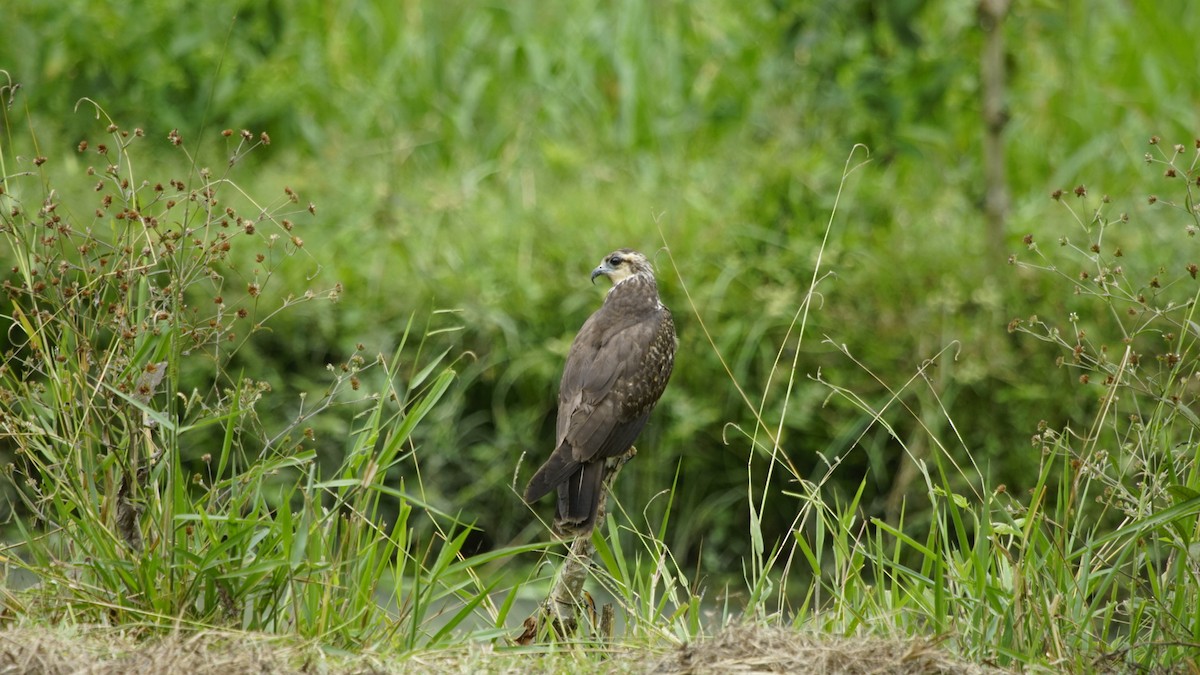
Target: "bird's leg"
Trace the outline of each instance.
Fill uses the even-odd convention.
[[[564,637],[574,634],[578,626],[578,618],[582,609],[589,612],[595,626],[596,610],[590,596],[582,589],[595,551],[595,546],[592,541],[592,531],[576,534],[551,590],[536,614],[525,620],[525,632],[517,641],[521,644],[528,644],[533,642],[547,618],[557,636]],[[637,454],[636,448],[631,447],[626,453],[606,460],[605,476],[602,484],[595,522],[597,528],[605,519],[607,497],[623,465]]]

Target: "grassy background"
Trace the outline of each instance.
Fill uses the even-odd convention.
[[[1192,81],[1197,15],[1164,5],[1116,2],[1017,3],[1004,26],[1010,72],[1006,145],[1012,205],[1005,251],[988,244],[983,217],[979,56],[984,40],[972,3],[474,2],[150,2],[128,7],[16,0],[0,31],[0,65],[21,88],[8,105],[5,149],[10,174],[48,156],[37,170],[81,214],[91,213],[89,160],[73,148],[104,136],[87,96],[124,129],[143,128],[139,171],[164,177],[182,166],[166,135],[177,128],[197,166],[224,167],[237,139],[222,140],[221,129],[267,131],[273,141],[240,161],[238,182],[249,195],[280,195],[286,184],[317,210],[295,218],[304,249],[275,271],[258,307],[278,306],[286,295],[343,284],[340,303],[306,303],[280,315],[220,367],[183,365],[182,390],[247,377],[273,386],[256,413],[263,429],[281,429],[298,413],[300,392],[324,391],[327,363],[344,363],[357,352],[393,354],[411,321],[426,339],[406,343],[410,364],[447,349],[458,379],[411,434],[421,468],[394,464],[388,484],[420,479],[424,503],[479,527],[461,543],[468,554],[544,539],[544,528],[509,487],[523,454],[518,487],[549,449],[556,381],[573,333],[601,299],[584,276],[608,250],[629,245],[656,254],[664,300],[675,310],[681,343],[675,377],[617,493],[635,529],[657,531],[669,502],[674,513],[661,538],[681,567],[718,588],[747,576],[747,552],[792,545],[811,500],[795,478],[820,482],[826,498],[915,539],[968,530],[933,500],[918,461],[954,461],[941,490],[986,496],[1002,485],[1021,505],[1064,478],[1029,439],[1049,429],[1087,429],[1106,396],[1102,376],[1081,384],[1070,338],[1057,346],[1005,327],[1031,315],[1116,354],[1127,336],[1148,365],[1176,349],[1160,330],[1138,330],[1075,282],[1091,262],[1087,244],[1036,264],[1060,274],[1005,263],[1031,256],[1021,237],[1032,233],[1047,255],[1058,237],[1092,238],[1089,215],[1110,194],[1109,213],[1131,215],[1102,245],[1122,247],[1124,278],[1162,305],[1194,294],[1185,266],[1199,257],[1184,229],[1195,219],[1145,197],[1160,192],[1183,204],[1187,194],[1142,160],[1152,133],[1189,148],[1199,127]],[[311,420],[314,457],[331,473],[364,449],[346,447],[353,413],[336,410]],[[852,148],[869,147],[871,161],[852,173],[825,246],[820,245]],[[809,289],[819,250],[823,253],[818,301],[799,342],[792,322]],[[222,431],[197,430],[180,460],[194,471]],[[777,467],[753,417],[762,400],[762,417],[798,476]],[[1159,399],[1177,371],[1169,363],[1145,390]],[[797,578],[821,577],[821,565],[795,566]],[[1079,220],[1049,196],[1062,188]],[[815,602],[796,581],[791,601]]]

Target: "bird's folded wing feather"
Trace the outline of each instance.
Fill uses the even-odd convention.
[[[628,390],[627,381],[637,375],[636,371],[653,338],[655,321],[630,324],[610,335],[594,336],[582,331],[565,367],[560,396],[558,424],[559,447],[565,440],[576,462],[585,462],[623,452],[644,423],[645,416],[639,413],[631,417],[624,413],[624,398]]]

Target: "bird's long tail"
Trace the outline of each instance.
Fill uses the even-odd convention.
[[[597,514],[605,472],[605,461],[595,461],[580,466],[579,471],[559,486],[557,507],[554,528],[558,533],[564,535],[585,532],[593,527]]]

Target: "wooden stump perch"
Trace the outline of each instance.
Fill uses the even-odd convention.
[[[567,637],[575,634],[579,626],[579,617],[582,611],[588,611],[595,624],[595,606],[583,588],[595,549],[592,539],[592,531],[575,534],[548,595],[535,612],[524,621],[524,633],[516,640],[520,644],[530,644],[536,641],[539,635],[549,635],[543,628],[548,625],[553,629],[553,634],[559,637]],[[625,454],[607,460],[605,476],[603,482],[594,527],[600,528],[607,515],[607,498],[623,465],[637,454],[636,448],[631,447]],[[611,605],[605,605],[602,610],[598,627],[600,635],[611,635],[613,611]]]

